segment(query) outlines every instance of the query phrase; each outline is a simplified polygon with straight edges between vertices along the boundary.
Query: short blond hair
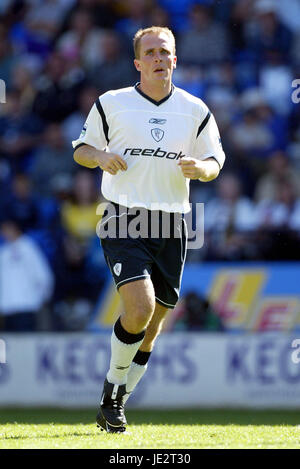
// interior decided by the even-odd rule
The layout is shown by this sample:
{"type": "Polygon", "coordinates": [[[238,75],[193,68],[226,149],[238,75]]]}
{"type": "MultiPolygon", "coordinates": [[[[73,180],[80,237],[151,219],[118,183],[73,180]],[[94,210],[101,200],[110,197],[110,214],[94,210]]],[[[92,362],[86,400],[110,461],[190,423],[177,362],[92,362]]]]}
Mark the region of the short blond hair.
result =
{"type": "Polygon", "coordinates": [[[139,59],[140,53],[140,42],[142,37],[147,34],[154,34],[165,33],[171,39],[173,47],[173,52],[175,56],[175,52],[176,54],[175,38],[172,31],[167,27],[156,26],[152,26],[144,29],[139,29],[136,33],[133,39],[134,54],[136,59],[139,59]]]}

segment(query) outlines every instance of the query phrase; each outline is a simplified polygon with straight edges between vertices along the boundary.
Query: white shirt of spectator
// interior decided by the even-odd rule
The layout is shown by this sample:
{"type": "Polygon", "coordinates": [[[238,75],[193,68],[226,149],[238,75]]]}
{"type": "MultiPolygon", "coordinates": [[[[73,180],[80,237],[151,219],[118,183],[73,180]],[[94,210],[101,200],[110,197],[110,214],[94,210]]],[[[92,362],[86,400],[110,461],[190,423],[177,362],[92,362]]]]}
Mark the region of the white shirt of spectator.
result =
{"type": "Polygon", "coordinates": [[[52,272],[44,255],[31,239],[25,235],[23,235],[13,242],[8,242],[0,247],[0,312],[5,315],[21,312],[36,312],[52,295],[54,283],[54,278],[52,272]]]}
{"type": "Polygon", "coordinates": [[[251,200],[246,197],[241,197],[233,204],[231,204],[226,201],[219,198],[211,199],[205,206],[205,221],[204,225],[206,231],[224,231],[228,228],[231,218],[235,230],[241,232],[254,230],[257,226],[256,214],[254,205],[251,200]]]}
{"type": "Polygon", "coordinates": [[[159,102],[156,102],[142,93],[136,86],[107,92],[101,96],[92,107],[80,137],[72,143],[74,148],[81,144],[88,144],[97,149],[119,154],[127,163],[128,167],[127,171],[119,171],[115,176],[104,171],[102,182],[102,192],[105,199],[130,207],[144,207],[148,209],[160,209],[169,212],[180,212],[185,213],[189,211],[189,180],[184,177],[178,163],[183,156],[204,160],[213,156],[222,168],[225,159],[216,122],[203,101],[178,88],[173,86],[171,94],[159,102]]]}
{"type": "Polygon", "coordinates": [[[296,201],[292,209],[283,203],[278,202],[271,200],[263,200],[259,202],[256,206],[256,216],[259,227],[274,228],[280,228],[280,227],[293,230],[300,231],[300,198],[296,200],[296,201]]]}

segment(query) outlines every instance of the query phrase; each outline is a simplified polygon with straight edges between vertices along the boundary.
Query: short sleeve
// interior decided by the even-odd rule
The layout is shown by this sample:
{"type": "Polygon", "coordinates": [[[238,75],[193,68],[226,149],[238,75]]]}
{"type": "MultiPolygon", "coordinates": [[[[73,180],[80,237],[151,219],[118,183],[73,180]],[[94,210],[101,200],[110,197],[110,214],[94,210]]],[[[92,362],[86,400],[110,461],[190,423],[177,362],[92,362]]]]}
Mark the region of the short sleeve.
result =
{"type": "Polygon", "coordinates": [[[104,150],[108,144],[108,140],[107,123],[105,115],[99,99],[94,104],[91,109],[89,113],[80,135],[77,140],[72,141],[72,145],[74,149],[75,149],[82,144],[87,144],[99,150],[104,150]]]}
{"type": "Polygon", "coordinates": [[[196,141],[194,149],[194,157],[199,159],[204,160],[210,157],[214,157],[222,169],[225,159],[225,155],[222,147],[221,140],[219,132],[214,116],[208,111],[206,116],[200,125],[197,132],[196,141]]]}

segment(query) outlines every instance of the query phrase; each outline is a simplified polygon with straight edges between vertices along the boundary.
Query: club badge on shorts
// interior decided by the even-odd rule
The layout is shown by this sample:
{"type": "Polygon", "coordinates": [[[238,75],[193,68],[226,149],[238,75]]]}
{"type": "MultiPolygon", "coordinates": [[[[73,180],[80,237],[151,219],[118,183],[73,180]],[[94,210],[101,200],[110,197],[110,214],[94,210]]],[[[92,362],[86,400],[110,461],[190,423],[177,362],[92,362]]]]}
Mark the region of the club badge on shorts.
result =
{"type": "Polygon", "coordinates": [[[120,263],[116,263],[113,268],[114,273],[118,276],[120,275],[122,268],[122,264],[120,263]]]}

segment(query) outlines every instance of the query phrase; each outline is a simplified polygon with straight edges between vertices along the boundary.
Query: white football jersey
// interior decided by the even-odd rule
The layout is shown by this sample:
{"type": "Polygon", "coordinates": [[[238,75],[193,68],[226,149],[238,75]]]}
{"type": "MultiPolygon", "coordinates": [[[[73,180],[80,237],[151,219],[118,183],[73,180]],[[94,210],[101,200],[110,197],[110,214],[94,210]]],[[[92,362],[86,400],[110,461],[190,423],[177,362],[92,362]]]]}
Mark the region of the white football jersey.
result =
{"type": "Polygon", "coordinates": [[[102,193],[106,199],[130,208],[135,207],[185,213],[189,211],[189,180],[183,176],[179,163],[181,157],[197,158],[201,160],[214,157],[222,168],[225,158],[217,126],[215,119],[201,99],[195,97],[181,89],[173,86],[170,94],[159,102],[153,100],[139,89],[137,84],[135,86],[107,92],[100,96],[91,109],[79,138],[71,143],[75,149],[82,144],[87,144],[99,150],[106,150],[119,155],[126,161],[128,169],[112,175],[105,171],[102,180],[102,193]]]}

